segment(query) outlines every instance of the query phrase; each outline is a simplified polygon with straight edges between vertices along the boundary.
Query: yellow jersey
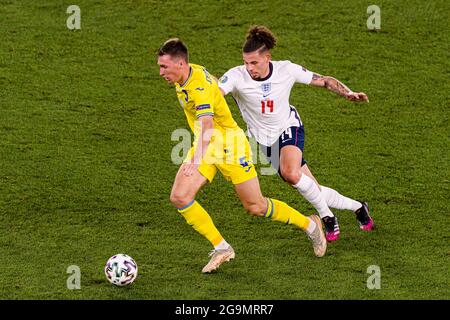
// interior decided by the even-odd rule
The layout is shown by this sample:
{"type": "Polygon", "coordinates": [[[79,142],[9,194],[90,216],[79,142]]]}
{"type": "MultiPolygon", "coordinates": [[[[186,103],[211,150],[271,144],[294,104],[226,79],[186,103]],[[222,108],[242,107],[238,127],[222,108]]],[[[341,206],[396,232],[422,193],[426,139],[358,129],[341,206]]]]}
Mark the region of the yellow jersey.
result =
{"type": "Polygon", "coordinates": [[[199,118],[206,115],[213,116],[214,127],[219,130],[234,129],[240,129],[233,118],[225,99],[221,93],[216,81],[202,65],[190,64],[190,75],[183,85],[175,83],[178,99],[185,112],[191,130],[196,133],[194,122],[199,118]]]}
{"type": "Polygon", "coordinates": [[[194,146],[195,148],[201,128],[195,124],[203,116],[212,116],[215,130],[212,136],[209,149],[212,150],[208,153],[217,159],[224,158],[225,154],[232,157],[236,154],[238,148],[247,147],[247,144],[242,140],[247,140],[243,131],[237,124],[233,118],[230,110],[225,99],[221,93],[215,78],[210,75],[206,69],[202,66],[194,64],[190,64],[190,73],[188,78],[184,84],[175,83],[176,90],[178,99],[184,111],[191,129],[195,136],[194,146]]]}

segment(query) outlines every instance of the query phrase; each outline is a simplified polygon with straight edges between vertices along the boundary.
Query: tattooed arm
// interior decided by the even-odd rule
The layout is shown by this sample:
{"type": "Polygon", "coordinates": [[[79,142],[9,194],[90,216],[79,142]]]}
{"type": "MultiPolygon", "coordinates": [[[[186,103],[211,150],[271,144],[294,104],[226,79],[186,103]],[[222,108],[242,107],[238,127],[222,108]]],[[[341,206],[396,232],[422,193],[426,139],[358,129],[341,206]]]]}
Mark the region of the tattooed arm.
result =
{"type": "Polygon", "coordinates": [[[341,82],[333,77],[325,76],[315,73],[314,72],[312,80],[310,84],[319,87],[324,87],[331,91],[344,97],[351,101],[369,101],[367,95],[362,92],[354,92],[341,82]]]}

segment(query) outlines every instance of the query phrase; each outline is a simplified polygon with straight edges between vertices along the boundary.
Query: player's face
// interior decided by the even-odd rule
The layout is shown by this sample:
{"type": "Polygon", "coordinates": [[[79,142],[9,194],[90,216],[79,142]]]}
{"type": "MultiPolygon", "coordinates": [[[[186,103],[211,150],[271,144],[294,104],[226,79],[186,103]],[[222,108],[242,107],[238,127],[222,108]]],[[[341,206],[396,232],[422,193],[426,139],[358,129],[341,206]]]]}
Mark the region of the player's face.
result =
{"type": "Polygon", "coordinates": [[[267,51],[265,52],[255,51],[248,53],[243,53],[243,58],[245,66],[248,72],[253,79],[259,79],[263,78],[267,76],[269,72],[270,53],[267,51]]]}
{"type": "Polygon", "coordinates": [[[182,67],[183,65],[181,59],[172,57],[169,55],[158,56],[158,60],[157,62],[160,68],[160,74],[167,82],[171,83],[180,82],[182,75],[182,67]]]}

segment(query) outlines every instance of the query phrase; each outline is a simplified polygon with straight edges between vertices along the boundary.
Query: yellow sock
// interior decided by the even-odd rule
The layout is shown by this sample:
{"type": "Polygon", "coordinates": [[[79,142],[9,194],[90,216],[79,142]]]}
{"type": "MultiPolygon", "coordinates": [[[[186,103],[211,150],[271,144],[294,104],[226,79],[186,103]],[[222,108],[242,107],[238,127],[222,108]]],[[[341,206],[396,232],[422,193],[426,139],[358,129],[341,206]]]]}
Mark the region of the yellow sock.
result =
{"type": "Polygon", "coordinates": [[[268,208],[265,217],[270,218],[275,221],[279,221],[288,224],[293,224],[303,230],[307,229],[310,223],[310,220],[302,214],[285,203],[281,201],[274,199],[267,198],[268,202],[268,208]]]}
{"type": "Polygon", "coordinates": [[[192,201],[189,205],[183,208],[177,210],[186,220],[188,224],[192,226],[195,230],[207,239],[214,246],[216,246],[224,239],[216,228],[210,216],[200,204],[196,201],[192,201]]]}

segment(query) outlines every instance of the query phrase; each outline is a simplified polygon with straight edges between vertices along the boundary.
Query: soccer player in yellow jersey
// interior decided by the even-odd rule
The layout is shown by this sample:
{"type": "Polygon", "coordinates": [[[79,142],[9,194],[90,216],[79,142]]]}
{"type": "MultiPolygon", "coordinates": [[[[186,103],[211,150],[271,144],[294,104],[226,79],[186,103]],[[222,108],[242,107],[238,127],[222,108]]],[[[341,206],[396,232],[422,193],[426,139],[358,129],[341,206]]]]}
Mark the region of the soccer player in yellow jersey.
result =
{"type": "Polygon", "coordinates": [[[244,133],[234,120],[227,104],[218,87],[216,80],[201,66],[189,63],[187,48],[181,40],[174,38],[166,41],[158,50],[158,63],[161,76],[168,82],[175,85],[178,98],[187,118],[189,125],[195,136],[193,146],[178,171],[171,191],[170,200],[190,225],[213,245],[214,249],[210,254],[211,259],[201,272],[208,273],[217,269],[221,264],[234,258],[235,254],[234,250],[225,240],[215,226],[209,214],[194,198],[202,186],[212,181],[218,169],[225,178],[233,183],[236,191],[244,207],[250,214],[265,217],[288,224],[293,224],[305,231],[312,242],[315,255],[319,257],[324,256],[326,249],[326,241],[319,216],[306,217],[285,203],[278,200],[264,197],[261,192],[256,171],[252,162],[250,145],[244,133]]]}

